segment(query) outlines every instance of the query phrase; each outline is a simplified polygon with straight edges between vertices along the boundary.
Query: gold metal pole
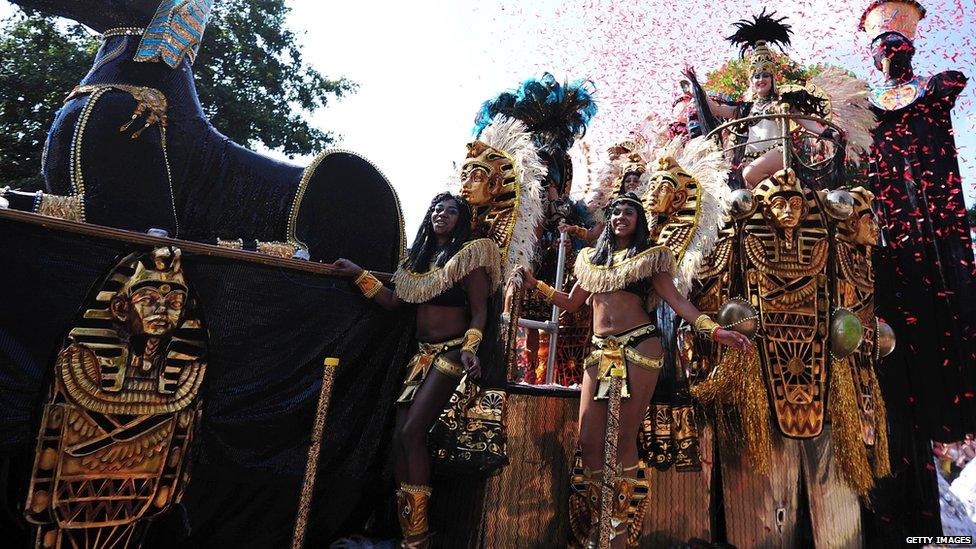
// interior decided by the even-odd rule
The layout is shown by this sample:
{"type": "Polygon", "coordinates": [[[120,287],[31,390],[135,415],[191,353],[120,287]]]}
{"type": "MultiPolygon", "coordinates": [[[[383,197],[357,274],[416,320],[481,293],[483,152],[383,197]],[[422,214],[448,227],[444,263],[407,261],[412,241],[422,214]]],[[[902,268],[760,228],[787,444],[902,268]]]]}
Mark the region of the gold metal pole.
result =
{"type": "Polygon", "coordinates": [[[613,527],[612,520],[614,497],[614,484],[617,468],[617,442],[619,431],[619,419],[623,378],[626,367],[625,363],[610,369],[610,390],[608,402],[603,474],[600,498],[599,539],[598,549],[609,549],[613,527]]]}
{"type": "Polygon", "coordinates": [[[310,448],[300,496],[296,521],[293,534],[292,549],[302,549],[306,532],[308,517],[317,471],[323,432],[336,372],[339,365],[339,358],[327,357],[324,361],[324,368],[322,382],[315,419],[313,425],[310,448]]]}

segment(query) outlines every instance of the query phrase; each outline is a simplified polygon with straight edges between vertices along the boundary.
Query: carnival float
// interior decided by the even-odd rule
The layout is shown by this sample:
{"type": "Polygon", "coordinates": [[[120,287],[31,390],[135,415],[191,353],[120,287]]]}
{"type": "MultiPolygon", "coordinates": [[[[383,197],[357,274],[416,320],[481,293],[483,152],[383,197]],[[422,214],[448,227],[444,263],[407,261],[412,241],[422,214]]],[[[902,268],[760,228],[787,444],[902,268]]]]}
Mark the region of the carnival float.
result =
{"type": "Polygon", "coordinates": [[[82,22],[104,37],[90,71],[68,95],[49,132],[42,169],[47,189],[32,194],[3,188],[0,213],[6,295],[0,314],[0,458],[4,480],[2,528],[17,545],[37,547],[364,546],[393,539],[403,547],[887,547],[909,536],[942,533],[928,441],[958,439],[976,429],[976,408],[958,395],[976,390],[976,281],[968,220],[939,212],[964,208],[950,112],[967,79],[955,70],[923,78],[912,72],[913,40],[926,9],[914,0],[868,2],[860,23],[887,83],[876,89],[842,69],[786,70],[792,30],[786,17],[765,11],[733,24],[735,95],[686,67],[675,103],[661,106],[664,125],[621,137],[607,151],[582,200],[573,200],[573,149],[599,110],[593,83],[541,74],[472,107],[472,140],[457,144],[457,184],[434,197],[408,250],[397,190],[366,156],[347,150],[325,150],[303,169],[279,162],[231,143],[209,124],[196,95],[192,67],[212,6],[211,0],[112,2],[18,0],[14,3],[82,22]]]}

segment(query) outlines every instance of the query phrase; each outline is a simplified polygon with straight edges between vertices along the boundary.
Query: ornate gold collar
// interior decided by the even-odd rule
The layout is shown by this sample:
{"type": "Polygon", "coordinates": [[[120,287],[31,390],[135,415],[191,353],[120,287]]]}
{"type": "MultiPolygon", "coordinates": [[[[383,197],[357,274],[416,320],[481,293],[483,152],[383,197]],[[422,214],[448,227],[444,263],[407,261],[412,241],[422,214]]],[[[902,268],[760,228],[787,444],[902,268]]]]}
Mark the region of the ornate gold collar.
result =
{"type": "Polygon", "coordinates": [[[480,238],[468,242],[441,267],[435,267],[423,273],[416,273],[401,265],[394,274],[393,279],[396,294],[401,300],[411,303],[424,303],[447,291],[468,274],[479,268],[485,268],[488,275],[490,288],[494,290],[500,283],[501,253],[496,243],[489,238],[480,238]]]}

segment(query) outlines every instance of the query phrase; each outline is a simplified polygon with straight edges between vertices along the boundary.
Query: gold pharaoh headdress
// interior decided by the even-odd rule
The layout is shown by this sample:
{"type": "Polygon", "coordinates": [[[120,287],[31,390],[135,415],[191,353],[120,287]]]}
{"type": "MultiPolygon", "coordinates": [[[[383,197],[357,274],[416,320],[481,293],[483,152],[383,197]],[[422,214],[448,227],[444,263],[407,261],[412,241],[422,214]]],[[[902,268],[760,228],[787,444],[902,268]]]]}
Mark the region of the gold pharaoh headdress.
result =
{"type": "Polygon", "coordinates": [[[859,25],[859,30],[866,32],[870,40],[872,41],[885,34],[893,32],[901,35],[910,41],[914,41],[919,21],[926,16],[926,10],[920,3],[914,0],[874,0],[862,14],[859,25]]]}

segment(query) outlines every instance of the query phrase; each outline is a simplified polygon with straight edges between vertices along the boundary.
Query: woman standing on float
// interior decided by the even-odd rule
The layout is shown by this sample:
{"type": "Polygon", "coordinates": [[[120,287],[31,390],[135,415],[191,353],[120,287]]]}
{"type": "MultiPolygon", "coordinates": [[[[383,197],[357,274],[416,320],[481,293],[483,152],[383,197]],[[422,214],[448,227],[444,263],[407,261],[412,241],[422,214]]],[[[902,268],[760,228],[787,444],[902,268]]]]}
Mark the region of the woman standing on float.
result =
{"type": "Polygon", "coordinates": [[[499,247],[492,240],[485,238],[471,239],[472,213],[468,201],[447,192],[437,195],[432,201],[409,254],[394,276],[395,291],[386,288],[372,274],[346,259],[340,259],[332,264],[337,274],[353,277],[362,293],[385,309],[394,310],[406,304],[416,304],[416,333],[420,349],[408,364],[408,373],[398,400],[394,449],[398,515],[403,535],[402,548],[421,548],[430,546],[427,513],[430,494],[430,463],[427,435],[437,418],[443,411],[463,375],[475,380],[482,374],[478,351],[487,320],[489,295],[499,285],[500,273],[499,247]]]}
{"type": "Polygon", "coordinates": [[[534,277],[530,270],[522,270],[525,283],[560,308],[573,313],[589,302],[593,309],[594,354],[587,360],[580,403],[579,442],[584,469],[573,476],[574,489],[586,496],[590,522],[590,542],[595,540],[599,497],[604,459],[604,446],[612,368],[624,366],[619,422],[617,464],[615,476],[611,483],[614,490],[611,547],[625,547],[639,538],[642,519],[636,511],[648,491],[648,485],[638,459],[637,439],[640,426],[646,412],[663,363],[663,350],[659,332],[652,322],[646,304],[662,299],[701,333],[725,345],[746,349],[749,340],[743,335],[722,329],[678,292],[672,279],[677,269],[674,252],[666,246],[653,244],[642,201],[634,193],[626,193],[613,200],[608,207],[608,221],[595,247],[583,249],[578,256],[574,271],[578,281],[569,293],[559,292],[534,277]]]}

